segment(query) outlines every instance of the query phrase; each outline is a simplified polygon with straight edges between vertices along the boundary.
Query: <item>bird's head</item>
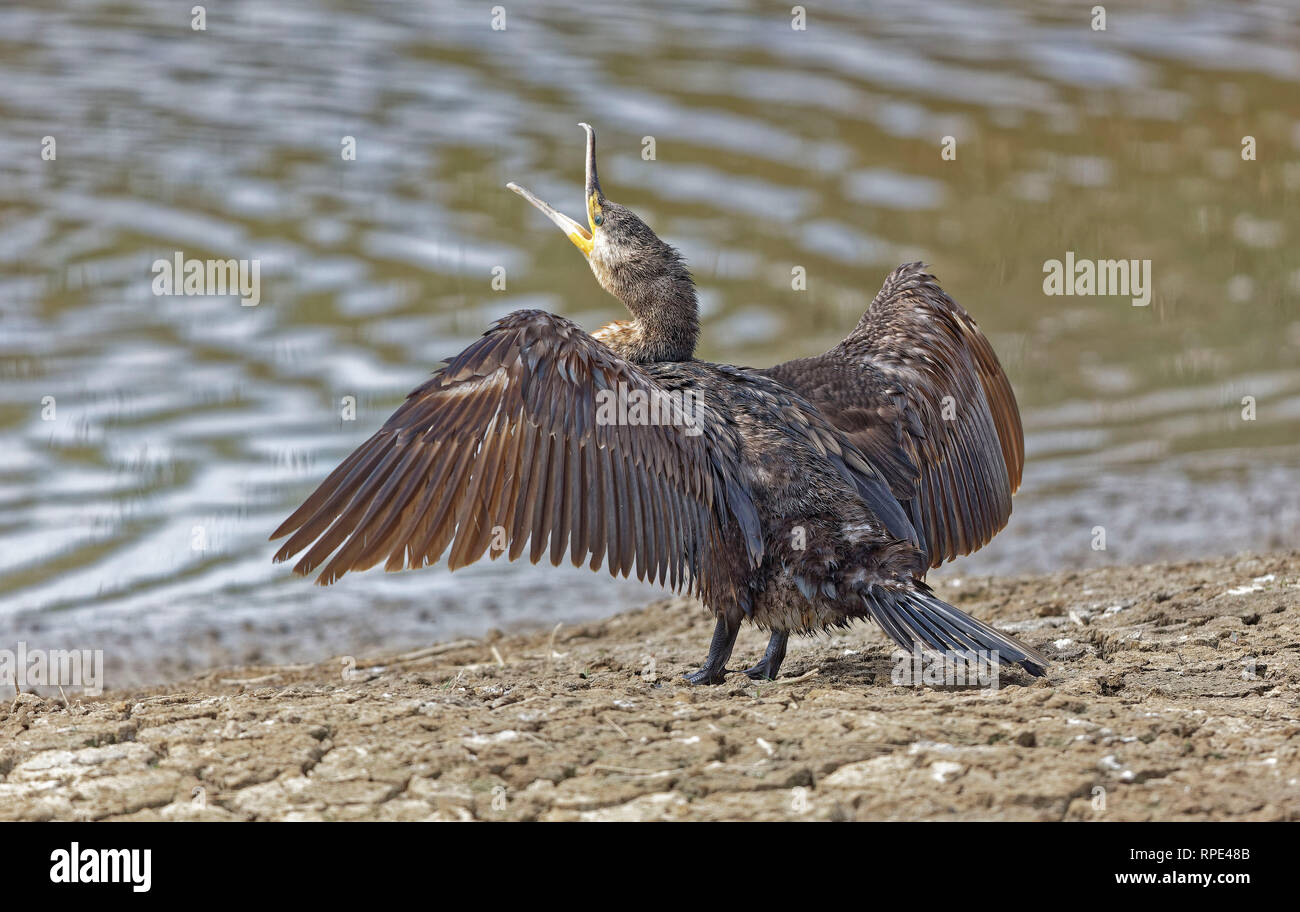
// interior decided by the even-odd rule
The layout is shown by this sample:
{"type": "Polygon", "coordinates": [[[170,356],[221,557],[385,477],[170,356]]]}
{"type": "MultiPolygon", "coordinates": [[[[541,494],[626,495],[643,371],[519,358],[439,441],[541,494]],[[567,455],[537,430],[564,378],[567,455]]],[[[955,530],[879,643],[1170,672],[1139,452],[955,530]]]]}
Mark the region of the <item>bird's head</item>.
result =
{"type": "Polygon", "coordinates": [[[687,360],[693,352],[698,328],[698,313],[693,281],[678,251],[663,241],[631,210],[604,197],[597,174],[594,130],[586,123],[586,167],[585,198],[588,226],[561,213],[527,189],[513,182],[506,185],[553,221],[585,256],[599,284],[626,305],[636,320],[638,332],[647,340],[657,340],[651,360],[687,360]]]}

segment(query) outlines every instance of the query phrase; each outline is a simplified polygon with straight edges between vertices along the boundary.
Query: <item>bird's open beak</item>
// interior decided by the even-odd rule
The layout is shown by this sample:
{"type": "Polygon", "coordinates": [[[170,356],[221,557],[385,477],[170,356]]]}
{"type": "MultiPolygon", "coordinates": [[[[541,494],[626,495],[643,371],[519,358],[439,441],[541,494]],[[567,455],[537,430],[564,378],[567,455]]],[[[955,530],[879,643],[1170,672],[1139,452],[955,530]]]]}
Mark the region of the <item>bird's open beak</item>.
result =
{"type": "Polygon", "coordinates": [[[514,182],[507,183],[507,187],[525,199],[542,212],[563,231],[573,244],[581,250],[585,256],[590,256],[594,243],[595,217],[598,212],[602,197],[597,176],[595,157],[595,140],[594,131],[587,123],[580,124],[587,132],[586,155],[586,200],[589,228],[584,226],[560,212],[524,187],[514,182]]]}

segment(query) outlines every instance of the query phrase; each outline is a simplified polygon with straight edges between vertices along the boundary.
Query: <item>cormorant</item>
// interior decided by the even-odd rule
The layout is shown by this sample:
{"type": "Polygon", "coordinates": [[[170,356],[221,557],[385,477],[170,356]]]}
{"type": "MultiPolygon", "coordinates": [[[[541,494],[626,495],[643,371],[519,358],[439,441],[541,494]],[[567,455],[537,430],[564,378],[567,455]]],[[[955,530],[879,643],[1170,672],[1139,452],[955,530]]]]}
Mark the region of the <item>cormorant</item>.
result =
{"type": "Polygon", "coordinates": [[[1024,457],[1016,400],[990,346],[967,314],[916,264],[895,270],[849,338],[826,354],[761,370],[697,361],[698,311],[694,283],[680,256],[630,210],[604,197],[597,175],[594,131],[585,123],[587,228],[520,187],[508,185],[556,223],[585,256],[599,284],[626,305],[631,317],[589,334],[564,317],[530,309],[509,314],[412,392],[379,431],[347,457],[270,537],[291,536],[274,558],[279,562],[308,549],[293,569],[304,576],[321,566],[320,585],[384,561],[387,571],[429,565],[446,553],[451,571],[489,554],[582,563],[694,593],[717,618],[708,656],[691,683],[721,682],[742,620],[773,631],[767,654],[745,673],[756,679],[776,678],[790,631],[807,634],[871,617],[903,648],[990,653],[1040,676],[1048,662],[1039,652],[941,601],[922,580],[928,567],[980,546],[1005,524],[1024,457]]]}

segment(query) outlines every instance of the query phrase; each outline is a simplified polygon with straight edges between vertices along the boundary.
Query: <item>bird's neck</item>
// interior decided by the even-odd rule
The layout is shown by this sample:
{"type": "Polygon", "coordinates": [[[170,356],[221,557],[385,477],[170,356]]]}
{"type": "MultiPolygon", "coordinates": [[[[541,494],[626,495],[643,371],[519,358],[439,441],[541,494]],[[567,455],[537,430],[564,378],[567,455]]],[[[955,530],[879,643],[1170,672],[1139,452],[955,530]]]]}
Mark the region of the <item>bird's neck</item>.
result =
{"type": "Polygon", "coordinates": [[[653,282],[637,286],[636,290],[621,296],[634,319],[612,323],[592,334],[626,360],[639,363],[688,361],[693,358],[699,332],[698,307],[693,284],[687,281],[667,283],[653,282]]]}

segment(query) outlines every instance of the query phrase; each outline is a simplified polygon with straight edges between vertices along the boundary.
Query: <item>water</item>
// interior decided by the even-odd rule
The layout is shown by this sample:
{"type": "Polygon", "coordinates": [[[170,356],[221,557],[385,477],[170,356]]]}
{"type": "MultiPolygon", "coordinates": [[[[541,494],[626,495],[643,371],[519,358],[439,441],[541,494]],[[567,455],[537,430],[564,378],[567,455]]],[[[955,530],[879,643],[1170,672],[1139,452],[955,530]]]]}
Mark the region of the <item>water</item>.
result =
{"type": "Polygon", "coordinates": [[[304,660],[373,647],[403,647],[496,627],[596,617],[646,601],[656,590],[581,571],[488,563],[462,572],[365,573],[321,590],[271,564],[267,533],[436,366],[501,315],[524,306],[556,310],[593,328],[620,315],[565,238],[503,185],[518,179],[570,214],[581,214],[582,119],[598,128],[604,188],[683,250],[703,290],[703,357],[757,366],[826,349],[849,329],[894,264],[923,258],[989,333],[1022,402],[1028,463],[1010,526],[988,548],[944,573],[1012,573],[1293,546],[1300,526],[1299,376],[1300,12],[1293,3],[1186,2],[1112,11],[1105,33],[1089,29],[1087,4],[818,3],[801,32],[772,4],[536,4],[508,6],[505,31],[492,30],[490,4],[247,2],[209,4],[205,31],[191,30],[190,2],[45,0],[0,6],[0,644],[104,648],[112,685],[163,678],[217,661],[304,660]],[[1042,264],[1069,251],[1082,258],[1150,258],[1155,290],[1148,308],[1123,297],[1045,297],[1042,264]],[[244,308],[236,297],[155,297],[150,265],[174,256],[259,259],[262,303],[244,308]],[[791,291],[793,266],[807,269],[807,291],[791,291]],[[1243,136],[1256,138],[1257,161],[1241,160],[1243,136]],[[956,160],[940,158],[941,137],[956,139],[956,160]],[[355,421],[340,417],[344,396],[357,400],[355,421]],[[506,291],[490,288],[496,266],[506,268],[506,291]],[[1242,420],[1244,396],[1255,397],[1255,421],[1242,420]],[[356,161],[342,159],[345,136],[356,139],[356,161]],[[1106,528],[1107,550],[1093,550],[1096,526],[1106,528]]]}

